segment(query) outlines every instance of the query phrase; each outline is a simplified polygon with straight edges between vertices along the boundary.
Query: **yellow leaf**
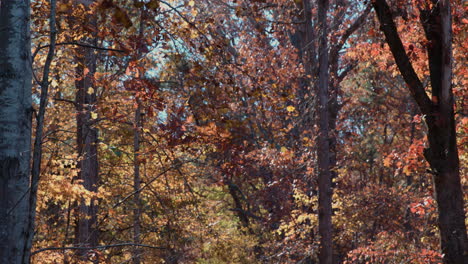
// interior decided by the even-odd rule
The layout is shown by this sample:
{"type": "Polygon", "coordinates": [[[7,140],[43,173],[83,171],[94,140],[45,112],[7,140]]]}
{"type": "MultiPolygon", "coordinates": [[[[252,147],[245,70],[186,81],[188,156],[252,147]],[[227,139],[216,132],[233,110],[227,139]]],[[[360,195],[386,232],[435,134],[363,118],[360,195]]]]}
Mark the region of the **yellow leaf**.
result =
{"type": "Polygon", "coordinates": [[[97,115],[98,117],[97,113],[93,112],[91,114],[91,118],[93,119],[97,119],[97,115]]]}
{"type": "Polygon", "coordinates": [[[283,153],[287,152],[287,148],[283,146],[282,148],[281,146],[281,152],[283,153]]]}
{"type": "Polygon", "coordinates": [[[195,1],[193,0],[192,0],[188,2],[188,5],[192,7],[195,5],[195,1]]]}
{"type": "Polygon", "coordinates": [[[94,89],[91,87],[89,87],[87,91],[88,94],[90,95],[94,93],[94,89]]]}
{"type": "Polygon", "coordinates": [[[286,108],[288,112],[294,112],[295,111],[295,107],[293,106],[287,106],[287,108],[286,108]]]}
{"type": "Polygon", "coordinates": [[[58,86],[58,84],[56,80],[54,78],[51,83],[51,86],[54,87],[54,88],[58,86]]]}
{"type": "Polygon", "coordinates": [[[197,38],[198,36],[198,32],[194,31],[191,31],[190,38],[193,39],[197,38]]]}

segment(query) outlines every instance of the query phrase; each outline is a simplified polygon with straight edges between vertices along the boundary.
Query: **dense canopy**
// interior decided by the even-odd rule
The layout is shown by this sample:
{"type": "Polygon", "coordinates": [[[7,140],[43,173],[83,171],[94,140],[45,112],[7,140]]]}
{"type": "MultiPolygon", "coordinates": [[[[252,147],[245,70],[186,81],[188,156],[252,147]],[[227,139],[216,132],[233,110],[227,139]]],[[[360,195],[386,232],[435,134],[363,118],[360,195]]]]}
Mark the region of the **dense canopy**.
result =
{"type": "Polygon", "coordinates": [[[468,209],[468,40],[468,5],[462,0],[65,0],[0,0],[0,263],[214,263],[283,263],[358,264],[365,263],[464,264],[468,259],[466,216],[468,209]]]}

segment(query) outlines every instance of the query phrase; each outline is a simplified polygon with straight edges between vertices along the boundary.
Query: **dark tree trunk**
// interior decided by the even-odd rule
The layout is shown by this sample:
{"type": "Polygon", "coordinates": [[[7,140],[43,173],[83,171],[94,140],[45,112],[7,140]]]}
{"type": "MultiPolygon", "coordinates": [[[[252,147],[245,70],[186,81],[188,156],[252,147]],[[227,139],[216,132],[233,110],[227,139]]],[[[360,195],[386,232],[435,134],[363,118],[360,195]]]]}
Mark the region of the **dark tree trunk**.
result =
{"type": "MultiPolygon", "coordinates": [[[[98,174],[99,172],[97,146],[98,146],[98,131],[95,126],[95,120],[92,115],[97,111],[96,107],[97,101],[93,82],[94,74],[96,71],[96,56],[93,49],[78,48],[78,53],[83,55],[78,55],[78,61],[79,67],[77,67],[76,96],[76,109],[77,113],[76,117],[77,123],[77,149],[79,156],[78,167],[80,171],[78,176],[84,186],[88,191],[97,192],[99,179],[98,174]]],[[[79,203],[78,215],[77,219],[75,243],[82,247],[97,246],[98,242],[98,232],[96,228],[97,218],[97,199],[92,199],[87,204],[83,198],[79,203]]],[[[82,256],[87,252],[77,252],[82,256]]]]}
{"type": "MultiPolygon", "coordinates": [[[[133,223],[133,239],[135,244],[141,244],[141,239],[140,235],[141,231],[140,229],[141,225],[141,212],[140,187],[141,180],[140,173],[140,164],[139,160],[140,150],[140,131],[142,126],[141,113],[141,103],[137,98],[137,108],[135,112],[134,125],[134,193],[135,191],[134,199],[135,207],[133,211],[134,222],[133,223]]],[[[135,246],[133,253],[132,260],[133,264],[140,264],[141,260],[141,249],[135,246]]]]}
{"type": "Polygon", "coordinates": [[[252,235],[254,233],[250,225],[250,220],[243,205],[243,200],[242,194],[238,186],[231,181],[228,177],[225,177],[224,180],[225,185],[227,186],[230,194],[234,202],[235,209],[234,207],[233,211],[237,212],[236,213],[238,217],[241,222],[242,227],[247,228],[252,235]]]}
{"type": "Polygon", "coordinates": [[[317,154],[319,174],[318,185],[319,183],[318,211],[319,231],[320,239],[319,260],[321,264],[333,264],[332,225],[331,219],[332,215],[332,193],[330,163],[329,121],[329,107],[328,103],[329,97],[328,91],[329,79],[329,75],[328,30],[327,15],[329,4],[328,0],[318,0],[318,25],[320,38],[318,51],[319,55],[319,76],[317,96],[318,98],[318,110],[317,108],[319,133],[317,140],[318,153],[317,154]]]}
{"type": "MultiPolygon", "coordinates": [[[[299,111],[308,111],[307,97],[311,96],[311,92],[313,85],[313,81],[311,77],[316,75],[318,62],[317,61],[317,56],[316,52],[317,44],[316,36],[312,22],[312,9],[310,0],[302,0],[301,5],[298,4],[299,12],[302,16],[299,18],[305,22],[301,23],[296,26],[296,32],[291,35],[291,43],[297,48],[299,57],[304,65],[305,72],[305,76],[300,79],[300,88],[297,94],[301,102],[299,111]]],[[[314,117],[311,117],[304,122],[304,127],[295,129],[294,133],[297,138],[303,132],[305,126],[310,126],[312,122],[308,122],[314,117]]]]}
{"type": "Polygon", "coordinates": [[[32,77],[30,60],[31,56],[30,31],[29,23],[30,17],[30,5],[29,1],[10,0],[1,2],[0,9],[0,136],[0,263],[16,264],[29,263],[30,251],[30,245],[27,238],[34,231],[30,229],[29,216],[30,211],[29,196],[30,179],[31,123],[32,104],[31,95],[31,83],[32,77]]]}
{"type": "Polygon", "coordinates": [[[427,46],[432,90],[432,100],[429,99],[406,54],[392,17],[390,9],[385,0],[375,0],[373,4],[382,28],[400,71],[421,111],[426,117],[428,132],[429,148],[425,149],[425,156],[432,169],[439,215],[438,222],[441,240],[441,246],[444,264],[464,264],[468,258],[468,246],[463,203],[463,195],[460,178],[454,114],[454,104],[451,84],[452,72],[452,38],[450,5],[448,0],[439,1],[429,10],[421,10],[421,19],[429,45],[427,46]]]}
{"type": "MultiPolygon", "coordinates": [[[[320,135],[317,142],[318,148],[318,159],[320,175],[319,182],[319,197],[320,202],[319,221],[321,235],[322,254],[320,258],[323,263],[331,263],[333,259],[331,216],[332,217],[331,201],[332,191],[332,179],[337,176],[336,170],[337,160],[337,144],[335,131],[337,118],[340,107],[338,103],[339,84],[353,66],[349,64],[339,75],[339,52],[343,47],[350,35],[361,26],[370,10],[369,6],[344,33],[328,53],[328,27],[326,14],[328,10],[328,3],[321,1],[318,22],[321,38],[317,41],[312,22],[312,8],[309,0],[303,0],[300,7],[304,23],[298,25],[295,33],[291,37],[292,44],[298,49],[299,57],[303,60],[306,76],[316,76],[319,72],[319,81],[317,93],[319,107],[317,109],[320,135]],[[329,82],[329,70],[333,76],[333,85],[329,82]],[[319,46],[319,54],[317,63],[317,46],[319,46]]],[[[310,87],[315,86],[315,82],[309,77],[305,77],[301,82],[301,88],[298,95],[301,101],[306,102],[310,87]]],[[[339,28],[342,23],[342,17],[346,10],[342,0],[336,4],[338,13],[334,20],[334,27],[339,28]]],[[[304,103],[300,106],[304,111],[309,107],[304,103]]],[[[300,134],[300,128],[295,134],[300,134]]]]}
{"type": "MultiPolygon", "coordinates": [[[[30,198],[29,229],[35,231],[35,222],[38,186],[40,178],[42,157],[42,144],[44,124],[44,119],[48,102],[49,78],[50,67],[55,54],[56,32],[57,34],[55,25],[56,21],[56,0],[50,0],[50,6],[51,10],[49,20],[50,27],[49,44],[49,49],[44,67],[42,80],[40,84],[41,92],[39,108],[36,118],[36,126],[34,144],[32,163],[31,177],[30,198]]],[[[28,247],[31,248],[33,236],[33,231],[28,236],[28,247]]]]}

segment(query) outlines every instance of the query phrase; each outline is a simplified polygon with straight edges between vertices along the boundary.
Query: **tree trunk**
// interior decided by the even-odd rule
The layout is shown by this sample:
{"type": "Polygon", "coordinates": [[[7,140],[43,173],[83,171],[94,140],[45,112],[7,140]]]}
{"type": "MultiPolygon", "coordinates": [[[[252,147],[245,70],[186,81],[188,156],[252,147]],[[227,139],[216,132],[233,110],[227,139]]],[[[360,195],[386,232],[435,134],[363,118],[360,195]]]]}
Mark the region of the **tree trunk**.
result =
{"type": "MultiPolygon", "coordinates": [[[[141,242],[140,234],[141,232],[140,228],[141,224],[141,207],[140,192],[139,192],[141,180],[140,177],[140,164],[139,160],[140,142],[140,131],[142,126],[141,117],[141,104],[138,98],[136,99],[137,107],[135,112],[134,127],[134,193],[135,191],[134,200],[135,205],[133,212],[134,221],[133,224],[133,228],[134,244],[140,244],[141,242]]],[[[133,264],[140,264],[141,260],[141,249],[138,247],[134,247],[133,255],[132,260],[133,264]]]]}
{"type": "MultiPolygon", "coordinates": [[[[295,33],[291,35],[291,43],[295,46],[298,51],[298,54],[304,66],[305,72],[305,76],[300,79],[300,88],[297,95],[302,102],[306,102],[306,97],[311,95],[311,88],[313,85],[313,81],[312,77],[317,73],[317,56],[316,52],[317,42],[314,30],[314,26],[312,23],[312,9],[310,0],[303,0],[297,7],[300,9],[301,19],[304,23],[297,24],[295,33]]],[[[301,110],[307,111],[307,104],[300,104],[301,110]]],[[[296,135],[299,136],[302,131],[296,131],[296,135]]],[[[304,125],[310,125],[309,123],[304,125]]]]}
{"type": "Polygon", "coordinates": [[[463,203],[463,194],[460,180],[458,150],[457,152],[455,121],[454,116],[454,104],[451,84],[452,74],[452,38],[450,5],[448,0],[442,0],[438,2],[429,10],[421,10],[421,19],[429,45],[427,45],[432,93],[432,100],[429,99],[406,54],[392,17],[391,11],[385,0],[377,0],[373,3],[383,31],[400,71],[421,111],[426,117],[428,132],[429,148],[425,149],[424,154],[431,167],[433,175],[439,214],[438,221],[441,240],[440,241],[444,264],[464,264],[468,258],[468,246],[463,203]]]}
{"type": "Polygon", "coordinates": [[[0,63],[0,263],[18,264],[23,263],[29,263],[30,251],[30,246],[28,242],[28,235],[34,230],[30,230],[29,217],[30,208],[29,204],[31,133],[31,117],[32,111],[31,88],[32,81],[30,54],[31,47],[30,40],[30,5],[29,1],[17,1],[1,1],[0,12],[0,63]]]}
{"type": "MultiPolygon", "coordinates": [[[[96,106],[97,100],[93,80],[96,69],[96,56],[93,49],[78,48],[78,53],[83,55],[78,55],[77,80],[75,84],[77,90],[76,94],[77,128],[77,149],[79,156],[78,167],[80,171],[78,176],[84,186],[88,191],[97,192],[98,188],[99,175],[98,156],[97,150],[98,142],[98,132],[96,127],[94,127],[94,119],[92,115],[96,113],[96,106]]],[[[79,209],[77,221],[75,243],[82,247],[97,246],[98,242],[98,232],[96,228],[97,218],[97,199],[91,199],[87,204],[83,198],[79,205],[79,209]]],[[[86,252],[82,251],[77,253],[83,256],[86,252]]],[[[95,47],[97,43],[92,43],[95,47]]]]}
{"type": "Polygon", "coordinates": [[[34,231],[28,234],[28,247],[31,248],[35,227],[36,208],[37,200],[37,193],[41,170],[42,154],[42,144],[44,124],[44,119],[48,102],[49,78],[50,67],[55,54],[56,32],[57,34],[55,25],[56,21],[56,0],[50,0],[50,6],[51,10],[49,20],[50,29],[49,42],[49,49],[43,71],[43,76],[40,84],[41,92],[39,108],[36,118],[36,126],[34,144],[32,163],[31,177],[30,198],[29,229],[34,231]]]}
{"type": "Polygon", "coordinates": [[[425,156],[431,167],[433,172],[439,215],[438,223],[441,237],[441,248],[444,255],[444,263],[465,263],[468,259],[468,248],[462,188],[460,180],[459,167],[459,161],[456,138],[456,128],[454,114],[454,103],[452,91],[452,30],[450,5],[448,0],[441,0],[429,13],[421,13],[421,17],[425,30],[426,36],[431,45],[428,45],[428,54],[432,88],[433,114],[427,118],[429,146],[425,151],[425,156]]]}
{"type": "Polygon", "coordinates": [[[319,185],[318,214],[320,242],[319,258],[320,264],[333,264],[332,233],[332,224],[331,220],[332,214],[332,193],[330,163],[329,121],[329,109],[328,104],[329,96],[328,92],[329,78],[328,30],[327,13],[329,4],[328,0],[318,0],[318,24],[320,32],[319,55],[319,76],[317,96],[318,98],[318,111],[317,109],[318,119],[319,135],[317,138],[318,151],[317,156],[318,161],[319,177],[318,183],[319,185]]]}

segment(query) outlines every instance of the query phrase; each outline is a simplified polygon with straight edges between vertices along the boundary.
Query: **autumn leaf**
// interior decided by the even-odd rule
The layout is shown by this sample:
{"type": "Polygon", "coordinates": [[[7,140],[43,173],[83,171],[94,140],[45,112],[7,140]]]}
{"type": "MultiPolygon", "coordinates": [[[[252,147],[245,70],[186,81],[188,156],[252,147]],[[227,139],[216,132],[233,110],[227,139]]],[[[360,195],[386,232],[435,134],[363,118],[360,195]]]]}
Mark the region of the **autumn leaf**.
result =
{"type": "Polygon", "coordinates": [[[69,4],[65,3],[59,3],[57,6],[57,12],[60,13],[64,13],[68,11],[69,11],[71,6],[69,4]]]}
{"type": "Polygon", "coordinates": [[[287,106],[286,108],[288,112],[294,112],[296,108],[293,106],[287,106]]]}
{"type": "Polygon", "coordinates": [[[150,9],[158,9],[160,4],[158,0],[152,0],[145,4],[146,7],[150,9]]]}
{"type": "Polygon", "coordinates": [[[131,20],[126,12],[120,8],[116,7],[114,10],[113,18],[117,23],[122,25],[126,28],[130,28],[133,24],[131,20]]]}

